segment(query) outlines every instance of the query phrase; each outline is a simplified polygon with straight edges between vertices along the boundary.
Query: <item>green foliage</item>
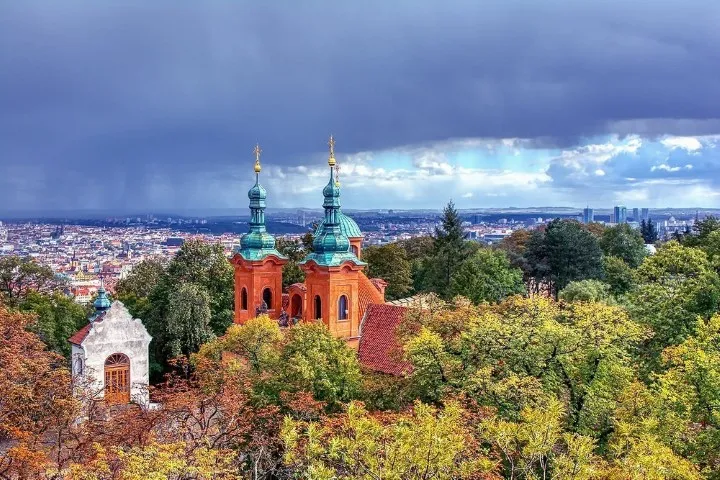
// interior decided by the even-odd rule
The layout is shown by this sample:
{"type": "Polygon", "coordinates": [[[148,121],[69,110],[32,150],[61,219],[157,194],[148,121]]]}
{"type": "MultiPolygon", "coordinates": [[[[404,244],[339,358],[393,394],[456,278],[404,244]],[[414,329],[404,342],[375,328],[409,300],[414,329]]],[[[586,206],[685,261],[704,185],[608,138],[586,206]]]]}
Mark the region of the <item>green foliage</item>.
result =
{"type": "Polygon", "coordinates": [[[441,227],[436,228],[435,235],[433,239],[433,255],[423,261],[420,276],[422,280],[420,288],[424,290],[434,292],[444,298],[448,298],[452,296],[450,283],[453,276],[470,254],[472,247],[465,239],[465,233],[462,227],[462,221],[453,203],[449,202],[444,210],[441,227]]]}
{"type": "Polygon", "coordinates": [[[282,390],[291,391],[304,391],[311,392],[316,400],[323,401],[331,408],[335,408],[339,402],[346,402],[354,398],[360,390],[361,378],[356,352],[350,348],[344,340],[335,338],[322,323],[302,323],[288,330],[286,342],[280,356],[284,381],[286,385],[282,390]]]}
{"type": "Polygon", "coordinates": [[[526,293],[521,270],[511,266],[507,256],[503,251],[482,248],[464,262],[451,278],[450,289],[451,294],[463,296],[477,304],[483,302],[496,303],[511,295],[526,293]]]}
{"type": "Polygon", "coordinates": [[[165,264],[160,258],[150,258],[142,261],[135,265],[128,276],[118,281],[115,290],[117,298],[125,305],[133,316],[144,320],[148,318],[150,311],[150,302],[149,297],[162,280],[165,273],[165,264]]]}
{"type": "Polygon", "coordinates": [[[600,245],[605,256],[613,256],[621,259],[627,263],[630,267],[634,268],[640,265],[647,254],[645,247],[645,243],[639,231],[631,228],[629,224],[623,223],[606,229],[600,239],[600,245]]]}
{"type": "Polygon", "coordinates": [[[76,303],[70,298],[57,292],[47,295],[32,291],[25,296],[18,308],[22,311],[32,313],[36,316],[36,320],[29,325],[29,330],[37,334],[40,339],[53,351],[62,355],[66,358],[70,359],[71,347],[67,339],[87,323],[89,313],[86,308],[76,303]]]}
{"type": "Polygon", "coordinates": [[[533,279],[536,285],[548,284],[555,295],[572,281],[588,279],[598,279],[602,277],[602,253],[597,238],[576,221],[555,219],[548,226],[544,232],[538,231],[534,232],[527,244],[525,259],[528,265],[527,276],[533,279]]]}
{"type": "Polygon", "coordinates": [[[598,280],[582,280],[571,282],[559,293],[559,299],[569,302],[583,301],[584,302],[608,302],[612,297],[610,292],[611,286],[598,280]]]}
{"type": "Polygon", "coordinates": [[[368,268],[367,275],[371,278],[380,278],[384,280],[388,283],[385,294],[387,300],[393,300],[404,297],[412,288],[411,265],[408,260],[406,250],[396,243],[391,243],[383,246],[372,246],[368,247],[363,250],[363,261],[368,262],[368,268]]]}
{"type": "Polygon", "coordinates": [[[56,277],[50,267],[38,263],[29,257],[9,256],[0,257],[0,299],[10,306],[15,307],[19,305],[31,291],[49,293],[60,290],[64,283],[56,277]]]}
{"type": "Polygon", "coordinates": [[[651,219],[646,220],[648,221],[642,220],[640,226],[640,233],[643,239],[646,244],[653,244],[658,241],[658,234],[657,230],[656,225],[651,219]]]}
{"type": "Polygon", "coordinates": [[[182,355],[189,355],[199,350],[200,346],[214,337],[210,324],[211,313],[210,306],[210,298],[207,292],[202,287],[192,283],[181,284],[175,291],[170,293],[168,301],[168,310],[165,317],[165,329],[166,351],[170,357],[176,357],[182,355]]]}
{"type": "Polygon", "coordinates": [[[658,356],[664,347],[681,343],[695,332],[698,318],[708,319],[720,307],[720,279],[711,266],[706,254],[698,248],[685,247],[674,241],[666,243],[655,255],[646,258],[642,265],[638,268],[636,276],[638,284],[630,295],[631,311],[638,321],[653,328],[655,334],[648,345],[648,360],[657,365],[658,356]]]}
{"type": "Polygon", "coordinates": [[[281,238],[276,238],[276,249],[282,254],[288,257],[288,261],[283,267],[283,288],[285,289],[289,286],[295,283],[300,283],[304,281],[305,275],[298,263],[303,260],[309,251],[304,245],[304,241],[296,240],[288,240],[281,238]]]}
{"type": "Polygon", "coordinates": [[[603,259],[604,281],[610,288],[610,292],[616,296],[620,296],[629,292],[635,286],[635,279],[633,269],[624,261],[618,257],[610,256],[605,256],[603,259]]]}

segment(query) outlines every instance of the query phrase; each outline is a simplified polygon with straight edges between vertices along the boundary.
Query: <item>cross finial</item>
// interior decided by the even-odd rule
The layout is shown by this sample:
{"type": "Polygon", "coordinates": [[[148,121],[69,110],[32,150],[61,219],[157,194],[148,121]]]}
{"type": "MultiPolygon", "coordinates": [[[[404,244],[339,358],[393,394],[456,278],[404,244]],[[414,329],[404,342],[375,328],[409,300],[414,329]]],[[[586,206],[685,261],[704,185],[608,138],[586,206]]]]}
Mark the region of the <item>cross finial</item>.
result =
{"type": "Polygon", "coordinates": [[[336,165],[334,150],[335,145],[335,141],[333,135],[330,135],[330,138],[328,143],[329,149],[329,153],[328,164],[332,167],[336,165]]]}
{"type": "Polygon", "coordinates": [[[261,169],[260,159],[260,155],[262,151],[259,146],[257,143],[253,151],[253,152],[255,156],[255,164],[254,169],[255,173],[260,173],[261,169]]]}

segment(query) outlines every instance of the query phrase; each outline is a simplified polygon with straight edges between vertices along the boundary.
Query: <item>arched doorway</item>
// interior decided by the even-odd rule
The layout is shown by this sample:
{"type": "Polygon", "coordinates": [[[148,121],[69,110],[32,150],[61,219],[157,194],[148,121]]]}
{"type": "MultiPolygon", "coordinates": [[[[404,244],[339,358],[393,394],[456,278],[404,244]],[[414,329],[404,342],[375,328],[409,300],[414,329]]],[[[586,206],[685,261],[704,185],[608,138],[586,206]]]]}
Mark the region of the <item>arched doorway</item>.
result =
{"type": "Polygon", "coordinates": [[[316,295],[314,300],[315,304],[314,317],[316,319],[322,319],[322,303],[321,299],[319,295],[316,295]]]}
{"type": "Polygon", "coordinates": [[[130,402],[130,362],[128,357],[121,353],[114,353],[106,359],[104,367],[105,389],[104,399],[107,403],[118,404],[130,402]]]}
{"type": "Polygon", "coordinates": [[[292,296],[291,303],[291,318],[298,318],[302,316],[302,299],[300,295],[296,294],[292,296]]]}
{"type": "Polygon", "coordinates": [[[263,290],[263,300],[266,305],[268,309],[273,309],[272,298],[272,290],[268,287],[263,290]]]}

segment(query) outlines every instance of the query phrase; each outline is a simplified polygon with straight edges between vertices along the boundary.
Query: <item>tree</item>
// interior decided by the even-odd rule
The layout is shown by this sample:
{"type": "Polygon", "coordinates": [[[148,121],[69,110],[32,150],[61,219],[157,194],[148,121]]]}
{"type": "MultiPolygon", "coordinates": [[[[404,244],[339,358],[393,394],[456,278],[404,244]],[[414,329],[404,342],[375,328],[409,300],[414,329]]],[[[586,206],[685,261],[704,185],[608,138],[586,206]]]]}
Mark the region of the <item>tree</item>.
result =
{"type": "Polygon", "coordinates": [[[522,271],[511,266],[506,254],[502,251],[484,248],[479,250],[471,257],[465,261],[451,279],[450,291],[454,295],[461,295],[476,303],[487,302],[496,303],[511,295],[525,293],[522,271]]]}
{"type": "Polygon", "coordinates": [[[282,429],[282,436],[285,446],[285,463],[304,478],[323,479],[354,479],[363,480],[386,479],[406,479],[410,480],[433,479],[443,480],[473,478],[492,474],[494,462],[484,456],[479,448],[473,448],[472,435],[473,426],[464,421],[464,412],[457,402],[449,401],[442,410],[418,402],[411,413],[376,415],[369,414],[359,403],[350,403],[346,414],[337,421],[315,422],[302,422],[286,419],[282,429]]]}
{"type": "Polygon", "coordinates": [[[529,230],[523,229],[514,230],[510,235],[506,237],[499,243],[498,248],[506,253],[512,266],[520,268],[524,272],[528,272],[528,266],[525,260],[525,253],[532,234],[529,230]]]}
{"type": "Polygon", "coordinates": [[[284,385],[282,391],[298,392],[303,391],[312,393],[315,399],[326,403],[329,409],[336,409],[339,402],[351,401],[359,392],[361,381],[360,369],[356,353],[344,340],[335,338],[323,323],[302,323],[288,330],[280,356],[282,368],[280,374],[284,385]]]}
{"type": "Polygon", "coordinates": [[[526,258],[530,267],[531,276],[538,283],[548,283],[555,295],[571,281],[589,279],[597,279],[602,277],[602,252],[595,236],[583,228],[578,222],[570,220],[554,219],[548,226],[544,233],[536,232],[529,241],[526,253],[526,258]]]}
{"type": "Polygon", "coordinates": [[[433,255],[427,259],[423,263],[421,276],[423,280],[422,288],[436,293],[442,297],[449,298],[451,294],[450,289],[451,278],[468,256],[471,248],[466,241],[461,219],[452,201],[444,208],[441,226],[436,228],[433,240],[433,255]]]}
{"type": "Polygon", "coordinates": [[[0,302],[0,363],[2,370],[0,377],[0,442],[4,445],[0,460],[0,478],[38,478],[51,464],[52,448],[61,442],[64,433],[74,421],[81,407],[72,394],[70,373],[65,366],[66,360],[55,353],[47,351],[42,341],[28,329],[32,321],[32,316],[9,311],[0,302]]]}
{"type": "Polygon", "coordinates": [[[637,270],[637,286],[630,295],[631,311],[640,322],[651,327],[654,331],[654,337],[648,342],[647,349],[648,359],[655,369],[658,365],[660,352],[667,346],[676,345],[682,342],[695,332],[698,317],[708,319],[720,307],[720,276],[713,270],[705,253],[698,248],[686,247],[674,241],[669,241],[655,255],[647,257],[643,263],[637,270]]]}
{"type": "Polygon", "coordinates": [[[603,259],[604,281],[610,288],[610,293],[616,296],[624,295],[630,291],[635,284],[635,280],[633,270],[625,261],[620,258],[612,256],[605,256],[603,259]]]}
{"type": "Polygon", "coordinates": [[[29,292],[20,305],[20,310],[35,315],[35,320],[29,324],[28,328],[39,336],[49,349],[69,359],[71,348],[67,339],[88,322],[88,313],[86,309],[61,293],[46,295],[36,292],[29,292]]]}
{"type": "Polygon", "coordinates": [[[28,257],[9,256],[0,258],[0,297],[4,297],[6,303],[11,306],[16,306],[32,291],[47,293],[60,289],[63,285],[62,281],[56,278],[51,268],[45,265],[40,264],[28,257]]]}
{"type": "Polygon", "coordinates": [[[295,283],[301,283],[305,280],[305,275],[298,263],[303,260],[308,252],[301,241],[297,240],[287,240],[279,237],[276,241],[276,249],[282,254],[288,257],[288,261],[283,267],[283,288],[285,289],[289,286],[295,283]]]}
{"type": "Polygon", "coordinates": [[[411,265],[407,258],[406,250],[396,243],[391,243],[383,246],[371,246],[364,249],[363,254],[363,260],[368,263],[368,276],[372,278],[381,278],[388,283],[385,293],[387,300],[394,300],[402,297],[412,290],[411,265]]]}
{"type": "Polygon", "coordinates": [[[654,222],[649,218],[646,223],[645,219],[641,221],[640,228],[640,233],[644,240],[645,244],[654,244],[658,239],[658,234],[656,226],[654,222]]]}
{"type": "Polygon", "coordinates": [[[640,233],[632,228],[626,222],[606,229],[599,241],[604,254],[607,256],[613,256],[624,260],[630,267],[635,268],[640,265],[647,253],[645,247],[645,243],[640,233]]]}
{"type": "Polygon", "coordinates": [[[177,290],[170,294],[168,302],[168,311],[166,317],[166,333],[165,337],[167,354],[171,357],[190,354],[198,351],[201,345],[212,339],[214,335],[210,326],[211,313],[210,306],[210,298],[207,292],[201,287],[192,283],[186,283],[179,286],[177,290]]]}
{"type": "Polygon", "coordinates": [[[570,282],[560,293],[558,297],[562,300],[569,302],[581,301],[586,302],[606,302],[611,299],[610,289],[610,285],[597,280],[583,280],[570,282]]]}
{"type": "Polygon", "coordinates": [[[125,304],[131,314],[135,317],[143,319],[147,319],[150,311],[150,302],[149,297],[162,280],[165,274],[166,263],[160,258],[150,258],[141,261],[133,267],[128,276],[118,281],[116,285],[115,291],[117,298],[125,304]]]}

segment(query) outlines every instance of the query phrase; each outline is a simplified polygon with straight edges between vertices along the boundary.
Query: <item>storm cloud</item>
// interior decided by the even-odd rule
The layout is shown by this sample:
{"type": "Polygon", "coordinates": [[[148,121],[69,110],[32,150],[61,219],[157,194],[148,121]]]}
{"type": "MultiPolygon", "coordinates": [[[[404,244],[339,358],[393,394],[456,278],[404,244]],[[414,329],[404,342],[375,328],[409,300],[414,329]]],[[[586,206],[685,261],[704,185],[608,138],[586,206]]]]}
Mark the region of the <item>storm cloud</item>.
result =
{"type": "MultiPolygon", "coordinates": [[[[321,0],[301,2],[148,2],[0,2],[0,196],[1,210],[57,208],[191,208],[244,206],[253,144],[261,142],[269,186],[278,206],[314,206],[320,203],[309,189],[322,181],[296,172],[322,165],[327,135],[336,135],[338,151],[348,158],[347,175],[358,165],[392,172],[394,159],[379,164],[382,154],[412,151],[448,155],[430,147],[452,139],[520,139],[520,163],[509,169],[546,188],[558,189],[557,201],[582,204],[588,199],[573,197],[574,188],[582,189],[582,173],[554,158],[555,153],[580,149],[608,134],[623,143],[631,134],[657,146],[665,135],[703,136],[720,134],[720,4],[709,0],[651,2],[610,0],[602,2],[548,1],[389,1],[333,2],[321,0]],[[544,159],[537,159],[536,151],[548,152],[544,159]]],[[[440,206],[447,198],[412,196],[413,186],[390,198],[399,205],[380,205],[370,186],[359,181],[346,194],[346,204],[353,208],[440,206]]],[[[696,181],[699,168],[684,168],[689,162],[653,158],[647,175],[659,181],[674,173],[681,181],[696,181]]],[[[591,173],[628,171],[621,176],[604,175],[607,189],[629,186],[618,178],[640,178],[632,159],[619,155],[591,173]]],[[[485,183],[502,174],[506,205],[534,201],[532,195],[513,195],[508,174],[498,170],[476,178],[485,183]]],[[[428,177],[445,175],[443,162],[415,155],[407,168],[421,180],[426,166],[434,170],[428,177]]],[[[700,161],[704,172],[720,167],[716,152],[700,161]]],[[[466,203],[484,206],[480,194],[465,195],[466,203]]],[[[491,168],[479,160],[463,168],[491,168]]],[[[610,198],[599,189],[592,200],[610,198]]]]}

